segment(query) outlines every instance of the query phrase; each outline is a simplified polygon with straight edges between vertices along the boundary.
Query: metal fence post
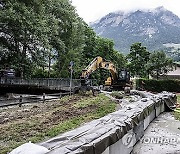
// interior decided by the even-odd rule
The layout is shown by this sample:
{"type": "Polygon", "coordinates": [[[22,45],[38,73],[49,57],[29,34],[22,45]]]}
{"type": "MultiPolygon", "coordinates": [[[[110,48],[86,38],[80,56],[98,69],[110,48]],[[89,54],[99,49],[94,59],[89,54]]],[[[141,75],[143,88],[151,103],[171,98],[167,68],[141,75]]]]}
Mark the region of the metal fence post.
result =
{"type": "Polygon", "coordinates": [[[43,104],[45,101],[45,93],[43,93],[43,104]]]}
{"type": "Polygon", "coordinates": [[[19,107],[23,106],[22,105],[22,95],[20,95],[19,100],[19,107]]]}

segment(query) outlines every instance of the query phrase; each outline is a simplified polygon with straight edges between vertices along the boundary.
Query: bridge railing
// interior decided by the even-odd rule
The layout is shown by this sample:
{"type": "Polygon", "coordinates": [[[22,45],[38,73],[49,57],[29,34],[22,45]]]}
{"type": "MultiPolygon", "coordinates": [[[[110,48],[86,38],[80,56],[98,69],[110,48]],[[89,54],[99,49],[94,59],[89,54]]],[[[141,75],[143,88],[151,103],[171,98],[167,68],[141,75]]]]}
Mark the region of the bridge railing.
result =
{"type": "MultiPolygon", "coordinates": [[[[0,80],[0,84],[6,84],[23,85],[34,85],[38,86],[55,87],[59,88],[62,87],[70,87],[70,79],[68,78],[38,78],[30,79],[14,78],[9,78],[1,77],[0,80]]],[[[81,83],[80,79],[72,79],[72,87],[80,86],[81,84],[81,83]]],[[[96,80],[90,80],[91,86],[95,83],[94,81],[96,80]]]]}

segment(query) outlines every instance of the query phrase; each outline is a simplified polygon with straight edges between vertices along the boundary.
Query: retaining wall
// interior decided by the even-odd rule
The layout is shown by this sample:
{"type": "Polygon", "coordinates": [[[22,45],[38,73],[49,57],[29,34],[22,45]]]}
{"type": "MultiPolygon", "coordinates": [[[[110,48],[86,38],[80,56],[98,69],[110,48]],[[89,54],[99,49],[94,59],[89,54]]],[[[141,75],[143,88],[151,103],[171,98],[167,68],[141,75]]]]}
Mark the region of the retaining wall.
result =
{"type": "Polygon", "coordinates": [[[65,133],[40,144],[50,150],[49,154],[75,154],[73,153],[79,154],[83,153],[84,154],[128,154],[132,151],[133,147],[136,143],[144,134],[145,129],[146,129],[152,120],[167,109],[172,109],[176,102],[176,95],[167,92],[161,93],[155,95],[150,93],[144,92],[132,91],[133,94],[141,95],[142,99],[129,105],[124,108],[99,119],[88,123],[83,126],[73,130],[65,133]]]}

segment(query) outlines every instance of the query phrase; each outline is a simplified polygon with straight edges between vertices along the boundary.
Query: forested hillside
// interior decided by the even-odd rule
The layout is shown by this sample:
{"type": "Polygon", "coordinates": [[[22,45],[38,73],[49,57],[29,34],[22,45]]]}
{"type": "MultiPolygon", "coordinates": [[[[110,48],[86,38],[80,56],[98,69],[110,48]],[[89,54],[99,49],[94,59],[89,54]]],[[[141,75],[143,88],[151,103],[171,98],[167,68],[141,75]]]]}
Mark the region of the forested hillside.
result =
{"type": "Polygon", "coordinates": [[[33,77],[61,77],[65,78],[70,76],[69,69],[70,60],[74,62],[74,70],[73,74],[74,78],[79,78],[81,72],[94,57],[99,56],[111,60],[119,67],[123,67],[124,63],[124,56],[113,49],[114,45],[113,41],[96,36],[95,32],[78,16],[75,9],[68,0],[33,0],[29,1],[25,0],[2,0],[0,3],[0,69],[11,68],[15,70],[18,77],[30,78],[33,77]]]}

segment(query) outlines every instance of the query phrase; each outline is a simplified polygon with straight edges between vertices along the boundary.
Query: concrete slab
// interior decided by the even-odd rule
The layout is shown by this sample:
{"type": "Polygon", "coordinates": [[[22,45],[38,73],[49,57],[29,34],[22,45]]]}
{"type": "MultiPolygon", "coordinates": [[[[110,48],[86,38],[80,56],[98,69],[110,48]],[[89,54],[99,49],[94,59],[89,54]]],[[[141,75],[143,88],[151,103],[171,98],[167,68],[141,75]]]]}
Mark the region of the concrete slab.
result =
{"type": "Polygon", "coordinates": [[[132,154],[153,154],[151,153],[157,154],[155,153],[162,154],[179,154],[180,152],[180,121],[174,119],[172,113],[166,112],[161,114],[160,114],[158,118],[151,122],[149,126],[146,130],[143,138],[135,145],[133,149],[132,154]]]}
{"type": "Polygon", "coordinates": [[[109,147],[107,148],[106,149],[102,154],[109,154],[109,147]]]}

